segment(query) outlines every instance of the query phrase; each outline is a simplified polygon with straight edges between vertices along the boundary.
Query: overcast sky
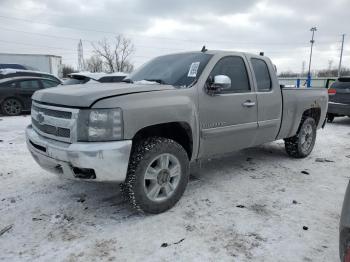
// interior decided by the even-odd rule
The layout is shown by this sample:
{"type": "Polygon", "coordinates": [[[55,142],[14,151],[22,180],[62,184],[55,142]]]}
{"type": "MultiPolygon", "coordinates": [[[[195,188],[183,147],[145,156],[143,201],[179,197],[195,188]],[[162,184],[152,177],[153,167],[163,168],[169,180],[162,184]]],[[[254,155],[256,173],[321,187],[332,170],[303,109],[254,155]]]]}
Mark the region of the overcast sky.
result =
{"type": "Polygon", "coordinates": [[[341,34],[346,33],[343,65],[350,68],[350,0],[288,0],[223,0],[219,1],[205,0],[198,1],[182,0],[171,1],[159,0],[74,0],[0,0],[0,52],[17,53],[35,53],[59,55],[63,57],[63,63],[77,66],[77,47],[79,38],[83,40],[84,58],[88,58],[92,53],[91,43],[106,38],[112,40],[116,34],[122,33],[134,42],[136,51],[131,60],[138,66],[156,55],[192,50],[200,50],[204,43],[208,49],[236,50],[257,53],[263,50],[277,66],[279,72],[289,70],[300,72],[304,60],[307,69],[310,49],[311,27],[317,26],[312,67],[314,69],[328,68],[330,59],[334,61],[332,67],[337,67],[339,60],[341,34]]]}

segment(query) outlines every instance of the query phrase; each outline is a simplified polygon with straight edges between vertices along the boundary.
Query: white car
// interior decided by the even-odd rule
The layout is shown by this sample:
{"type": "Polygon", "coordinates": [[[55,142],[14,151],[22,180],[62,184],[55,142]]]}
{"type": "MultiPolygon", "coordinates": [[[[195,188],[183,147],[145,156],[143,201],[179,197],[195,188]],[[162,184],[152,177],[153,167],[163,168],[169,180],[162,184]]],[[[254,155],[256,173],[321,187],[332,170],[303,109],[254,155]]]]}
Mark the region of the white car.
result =
{"type": "Polygon", "coordinates": [[[83,72],[79,72],[77,73],[72,73],[68,75],[68,79],[65,80],[63,84],[66,85],[80,84],[91,83],[95,83],[99,82],[103,83],[112,82],[121,82],[124,78],[128,76],[128,74],[121,72],[109,73],[111,74],[103,73],[99,73],[83,72]]]}

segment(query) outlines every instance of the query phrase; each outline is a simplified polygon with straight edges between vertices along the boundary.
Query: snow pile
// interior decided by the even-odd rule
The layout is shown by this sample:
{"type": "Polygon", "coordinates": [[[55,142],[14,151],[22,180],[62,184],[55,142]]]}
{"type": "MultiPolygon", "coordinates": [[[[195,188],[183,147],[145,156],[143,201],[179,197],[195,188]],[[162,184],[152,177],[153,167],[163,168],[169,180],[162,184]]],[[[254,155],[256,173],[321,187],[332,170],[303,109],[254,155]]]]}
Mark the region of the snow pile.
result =
{"type": "Polygon", "coordinates": [[[158,215],[141,215],[128,208],[121,198],[118,184],[99,184],[61,180],[38,167],[25,147],[24,128],[30,121],[30,116],[0,117],[0,231],[10,226],[0,237],[0,261],[113,261],[320,261],[338,261],[338,225],[343,195],[349,179],[350,133],[350,118],[340,118],[319,132],[315,149],[307,159],[290,159],[284,151],[283,140],[232,154],[223,158],[205,161],[201,175],[192,177],[184,196],[176,206],[168,212],[158,215]]]}

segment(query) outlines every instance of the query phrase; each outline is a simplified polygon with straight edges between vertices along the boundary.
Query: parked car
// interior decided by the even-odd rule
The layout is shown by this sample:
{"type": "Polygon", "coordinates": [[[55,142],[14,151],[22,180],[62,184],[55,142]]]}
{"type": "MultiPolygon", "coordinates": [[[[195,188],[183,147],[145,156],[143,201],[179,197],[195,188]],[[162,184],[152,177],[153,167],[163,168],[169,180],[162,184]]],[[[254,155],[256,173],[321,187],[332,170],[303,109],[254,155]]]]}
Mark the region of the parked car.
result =
{"type": "Polygon", "coordinates": [[[339,234],[339,248],[340,260],[343,262],[349,262],[350,260],[350,182],[347,187],[346,192],[344,198],[341,215],[340,221],[339,234]]]}
{"type": "Polygon", "coordinates": [[[129,76],[123,83],[103,84],[92,84],[84,88],[71,86],[41,90],[33,95],[32,124],[26,128],[27,145],[36,162],[45,169],[67,178],[95,181],[112,181],[122,183],[122,191],[135,209],[150,213],[160,213],[172,207],[181,197],[186,188],[191,168],[196,168],[201,159],[218,155],[284,138],[286,151],[291,157],[300,158],[308,156],[314,148],[317,129],[324,126],[327,111],[328,97],[326,88],[299,89],[295,88],[280,88],[273,64],[267,57],[238,52],[205,51],[174,54],[159,57],[154,59],[129,76]]]}
{"type": "Polygon", "coordinates": [[[66,85],[73,85],[77,84],[94,83],[98,82],[105,83],[116,82],[120,82],[129,74],[118,72],[108,74],[104,73],[95,73],[85,72],[81,72],[79,73],[72,73],[68,75],[68,79],[65,80],[63,84],[66,85]]]}
{"type": "Polygon", "coordinates": [[[27,70],[29,69],[24,66],[25,65],[16,64],[0,64],[0,69],[18,69],[23,70],[27,70]]]}
{"type": "Polygon", "coordinates": [[[30,77],[16,77],[1,79],[0,82],[0,107],[3,114],[12,116],[18,115],[23,111],[29,111],[31,107],[31,98],[34,92],[43,89],[53,87],[60,85],[60,82],[48,78],[34,77],[30,77]]]}
{"type": "Polygon", "coordinates": [[[349,116],[350,118],[350,77],[340,77],[342,78],[338,78],[335,82],[331,84],[330,88],[328,89],[329,97],[328,112],[327,116],[328,122],[333,122],[333,121],[335,117],[344,116],[349,116]]]}
{"type": "Polygon", "coordinates": [[[101,77],[101,78],[98,79],[99,82],[104,83],[121,82],[128,76],[128,74],[120,72],[114,72],[116,73],[111,73],[101,77]]]}
{"type": "Polygon", "coordinates": [[[99,78],[105,75],[105,73],[96,73],[84,72],[80,72],[78,73],[74,73],[68,74],[68,78],[63,81],[63,85],[69,85],[84,84],[90,81],[93,83],[97,83],[99,78]]]}
{"type": "Polygon", "coordinates": [[[0,69],[0,79],[16,77],[24,76],[40,77],[50,79],[56,82],[62,83],[60,79],[57,77],[51,74],[43,72],[30,70],[11,69],[7,68],[8,69],[0,69]]]}

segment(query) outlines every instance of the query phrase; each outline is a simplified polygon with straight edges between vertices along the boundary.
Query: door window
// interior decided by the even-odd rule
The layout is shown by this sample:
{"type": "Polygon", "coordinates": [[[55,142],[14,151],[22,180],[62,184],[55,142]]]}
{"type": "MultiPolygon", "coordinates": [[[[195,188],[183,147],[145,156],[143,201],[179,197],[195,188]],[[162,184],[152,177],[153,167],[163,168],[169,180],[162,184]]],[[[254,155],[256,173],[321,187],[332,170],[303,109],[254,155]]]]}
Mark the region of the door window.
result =
{"type": "Polygon", "coordinates": [[[259,92],[266,92],[271,90],[272,84],[270,74],[267,65],[265,61],[260,59],[252,58],[251,61],[253,68],[255,76],[257,83],[257,88],[259,92]]]}
{"type": "Polygon", "coordinates": [[[244,60],[240,57],[236,56],[229,56],[225,57],[218,61],[211,73],[212,78],[217,75],[224,75],[228,76],[231,80],[231,87],[222,91],[221,93],[239,93],[250,92],[250,88],[248,76],[244,60]]]}
{"type": "Polygon", "coordinates": [[[26,80],[24,81],[20,81],[19,83],[19,87],[25,89],[39,89],[40,87],[39,81],[35,80],[26,80]]]}
{"type": "Polygon", "coordinates": [[[58,83],[53,81],[47,80],[41,80],[43,85],[43,89],[44,88],[56,87],[58,84],[58,83]]]}
{"type": "Polygon", "coordinates": [[[16,82],[6,82],[2,84],[0,84],[0,88],[16,88],[16,82]]]}

